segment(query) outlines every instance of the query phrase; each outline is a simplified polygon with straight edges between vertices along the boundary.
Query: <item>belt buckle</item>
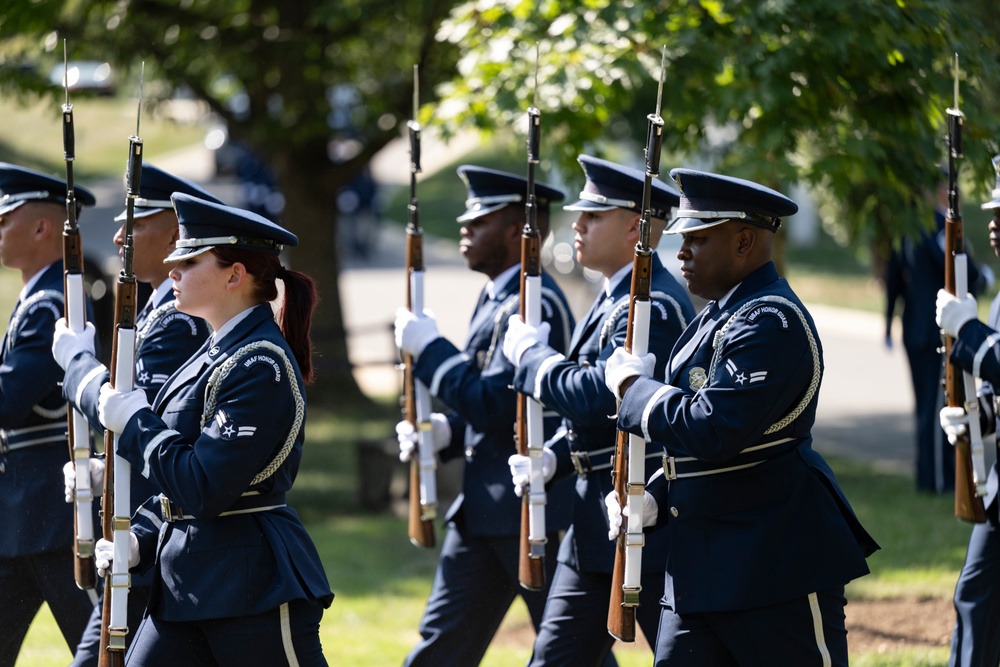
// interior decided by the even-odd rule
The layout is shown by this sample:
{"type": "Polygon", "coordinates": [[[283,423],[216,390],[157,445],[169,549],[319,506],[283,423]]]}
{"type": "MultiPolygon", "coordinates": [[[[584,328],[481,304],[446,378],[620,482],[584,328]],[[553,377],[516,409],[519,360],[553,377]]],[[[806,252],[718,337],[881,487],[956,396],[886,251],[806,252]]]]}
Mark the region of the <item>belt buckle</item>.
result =
{"type": "Polygon", "coordinates": [[[175,518],[172,513],[170,500],[165,496],[161,496],[160,500],[161,508],[161,513],[164,521],[170,522],[174,522],[175,518]]]}
{"type": "Polygon", "coordinates": [[[676,480],[677,478],[676,462],[675,457],[664,455],[662,458],[663,463],[662,465],[665,477],[669,480],[676,480]]]}
{"type": "Polygon", "coordinates": [[[571,451],[570,455],[572,463],[578,475],[585,478],[591,467],[588,451],[571,451]]]}
{"type": "Polygon", "coordinates": [[[6,429],[0,429],[0,454],[5,454],[9,452],[9,439],[8,434],[6,429]]]}

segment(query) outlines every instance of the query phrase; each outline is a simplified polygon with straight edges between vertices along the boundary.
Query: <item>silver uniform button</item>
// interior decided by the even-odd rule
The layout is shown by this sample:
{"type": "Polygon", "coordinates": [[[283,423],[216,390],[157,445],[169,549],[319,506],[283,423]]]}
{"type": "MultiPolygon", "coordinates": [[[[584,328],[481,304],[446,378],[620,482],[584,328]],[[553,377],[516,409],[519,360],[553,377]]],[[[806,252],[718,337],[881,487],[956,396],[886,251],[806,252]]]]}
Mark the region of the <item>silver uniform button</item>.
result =
{"type": "Polygon", "coordinates": [[[670,507],[670,512],[673,517],[678,517],[679,515],[679,510],[675,507],[670,507]]]}

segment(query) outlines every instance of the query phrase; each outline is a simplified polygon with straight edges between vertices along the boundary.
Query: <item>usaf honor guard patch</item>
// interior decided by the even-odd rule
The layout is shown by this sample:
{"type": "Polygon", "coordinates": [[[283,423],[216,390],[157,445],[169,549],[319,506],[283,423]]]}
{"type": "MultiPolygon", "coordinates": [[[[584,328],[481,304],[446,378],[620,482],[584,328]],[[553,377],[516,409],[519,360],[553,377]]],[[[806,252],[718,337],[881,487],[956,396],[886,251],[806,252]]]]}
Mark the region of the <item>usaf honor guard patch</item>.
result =
{"type": "Polygon", "coordinates": [[[219,410],[215,417],[221,438],[228,441],[240,437],[251,437],[256,431],[256,426],[239,426],[232,420],[226,414],[223,410],[219,410]]]}

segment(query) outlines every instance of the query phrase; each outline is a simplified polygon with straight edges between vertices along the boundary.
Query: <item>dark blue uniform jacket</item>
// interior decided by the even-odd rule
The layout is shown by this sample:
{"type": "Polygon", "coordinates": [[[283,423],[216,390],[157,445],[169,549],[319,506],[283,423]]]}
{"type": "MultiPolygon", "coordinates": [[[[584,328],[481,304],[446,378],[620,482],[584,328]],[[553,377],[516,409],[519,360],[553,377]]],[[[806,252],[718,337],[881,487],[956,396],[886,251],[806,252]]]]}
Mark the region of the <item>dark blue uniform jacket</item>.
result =
{"type": "Polygon", "coordinates": [[[722,310],[711,314],[711,303],[676,342],[666,384],[640,376],[625,395],[619,414],[618,426],[661,445],[672,458],[677,478],[669,482],[662,473],[647,487],[658,503],[658,527],[665,525],[671,545],[666,563],[665,603],[679,613],[726,611],[760,607],[824,590],[833,590],[868,572],[865,558],[878,547],[859,523],[825,462],[811,447],[811,437],[823,367],[821,344],[811,316],[770,262],[745,278],[722,310]],[[721,474],[697,474],[732,467],[721,474]]]}
{"type": "MultiPolygon", "coordinates": [[[[294,509],[283,505],[298,471],[304,435],[305,405],[304,388],[296,362],[274,319],[269,304],[258,305],[218,343],[207,342],[161,389],[152,408],[139,411],[129,422],[119,439],[117,453],[131,462],[134,474],[142,474],[172,502],[171,514],[197,518],[163,522],[157,533],[142,520],[133,523],[140,545],[140,571],[157,565],[148,611],[157,617],[171,622],[259,614],[295,599],[314,600],[327,607],[333,599],[317,552],[294,509]],[[258,513],[247,510],[278,506],[258,513]]],[[[156,511],[152,502],[139,511],[156,511]]]]}

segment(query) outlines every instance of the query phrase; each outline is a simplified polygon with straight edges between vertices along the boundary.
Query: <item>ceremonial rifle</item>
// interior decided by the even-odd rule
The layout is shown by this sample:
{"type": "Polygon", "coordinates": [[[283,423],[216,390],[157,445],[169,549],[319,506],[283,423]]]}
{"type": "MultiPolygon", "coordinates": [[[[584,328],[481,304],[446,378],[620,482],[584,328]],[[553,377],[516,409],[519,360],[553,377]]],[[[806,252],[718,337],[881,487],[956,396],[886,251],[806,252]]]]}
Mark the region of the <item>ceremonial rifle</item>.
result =
{"type": "MultiPolygon", "coordinates": [[[[982,496],[986,494],[986,477],[983,446],[979,420],[978,401],[975,379],[949,362],[954,341],[953,337],[944,335],[945,389],[948,407],[964,407],[968,415],[968,430],[955,440],[955,517],[977,523],[985,522],[986,518],[982,496]]],[[[963,224],[959,206],[959,187],[955,160],[963,156],[961,133],[963,122],[963,115],[959,108],[959,73],[958,56],[956,53],[954,68],[954,108],[948,108],[948,207],[945,225],[945,290],[963,299],[968,292],[967,279],[967,259],[964,248],[963,224]]]]}
{"type": "MultiPolygon", "coordinates": [[[[618,430],[612,472],[614,488],[620,506],[628,507],[627,530],[621,530],[617,539],[608,617],[608,632],[620,641],[631,642],[635,640],[635,615],[641,589],[641,562],[644,537],[642,526],[642,514],[645,489],[645,439],[618,430]]],[[[626,351],[639,356],[647,354],[651,303],[650,295],[652,263],[652,249],[650,243],[652,182],[659,174],[660,154],[664,121],[660,116],[665,70],[665,47],[661,59],[661,68],[655,113],[647,116],[648,126],[645,153],[645,173],[638,241],[635,246],[625,347],[626,351]]]]}
{"type": "MultiPolygon", "coordinates": [[[[527,590],[541,590],[545,583],[544,558],[547,539],[545,520],[546,494],[542,469],[544,438],[542,406],[534,398],[517,393],[516,442],[518,454],[529,457],[529,485],[522,495],[522,508],[520,530],[519,584],[527,590]]],[[[537,328],[541,323],[541,287],[540,253],[542,240],[537,223],[537,207],[535,191],[535,167],[539,163],[540,125],[541,112],[537,107],[538,50],[536,46],[535,88],[534,93],[536,99],[528,110],[527,167],[527,189],[524,226],[522,230],[520,296],[520,316],[526,324],[537,328]]]]}
{"type": "MultiPolygon", "coordinates": [[[[82,334],[86,325],[86,302],[83,279],[83,263],[82,240],[77,222],[77,209],[73,172],[73,163],[75,159],[75,137],[73,107],[69,100],[68,63],[66,44],[64,39],[64,78],[65,102],[62,106],[64,155],[67,187],[66,202],[67,216],[63,231],[64,299],[64,314],[69,330],[82,334]]],[[[90,455],[90,430],[87,418],[80,410],[70,407],[67,417],[70,458],[75,468],[74,517],[74,575],[77,586],[85,590],[95,589],[96,573],[94,559],[93,490],[91,486],[90,455]]]]}
{"type": "MultiPolygon", "coordinates": [[[[99,655],[100,667],[119,667],[123,665],[129,630],[127,623],[127,601],[130,585],[129,565],[130,529],[130,487],[131,467],[129,462],[115,453],[120,436],[107,429],[105,435],[106,466],[102,520],[104,538],[114,543],[112,568],[107,575],[102,613],[101,638],[99,655]]],[[[126,165],[126,212],[123,263],[116,287],[115,302],[115,325],[112,350],[111,387],[123,392],[133,391],[134,386],[137,285],[133,269],[134,241],[133,237],[135,201],[139,194],[143,146],[139,133],[142,95],[142,73],[140,79],[136,134],[129,137],[129,153],[126,165]]]]}
{"type": "MultiPolygon", "coordinates": [[[[413,376],[413,356],[404,352],[404,418],[410,422],[418,436],[418,448],[411,455],[409,494],[408,533],[411,542],[416,546],[435,547],[434,522],[437,515],[436,460],[432,437],[430,394],[425,385],[413,376]]],[[[419,209],[416,190],[416,177],[420,170],[420,125],[418,121],[419,95],[418,65],[414,65],[413,119],[407,123],[410,141],[410,200],[408,206],[409,217],[406,229],[406,265],[407,281],[406,308],[419,316],[424,311],[424,267],[421,229],[419,223],[419,209]]]]}

